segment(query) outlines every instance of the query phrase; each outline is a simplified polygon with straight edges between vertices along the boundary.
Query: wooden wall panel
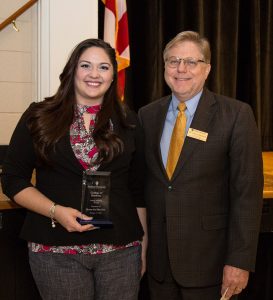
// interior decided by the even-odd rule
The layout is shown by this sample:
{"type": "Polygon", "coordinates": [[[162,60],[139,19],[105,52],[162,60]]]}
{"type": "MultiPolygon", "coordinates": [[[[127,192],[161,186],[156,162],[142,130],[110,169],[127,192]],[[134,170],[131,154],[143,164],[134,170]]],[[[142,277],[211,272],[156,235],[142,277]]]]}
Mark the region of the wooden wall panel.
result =
{"type": "MultiPolygon", "coordinates": [[[[37,27],[36,21],[37,19],[37,4],[25,12],[16,20],[16,24],[20,32],[16,32],[10,24],[0,32],[0,145],[8,145],[11,135],[18,121],[22,114],[32,101],[36,101],[37,89],[37,27]]],[[[13,13],[23,6],[28,0],[0,0],[0,22],[2,22],[13,13]]]]}

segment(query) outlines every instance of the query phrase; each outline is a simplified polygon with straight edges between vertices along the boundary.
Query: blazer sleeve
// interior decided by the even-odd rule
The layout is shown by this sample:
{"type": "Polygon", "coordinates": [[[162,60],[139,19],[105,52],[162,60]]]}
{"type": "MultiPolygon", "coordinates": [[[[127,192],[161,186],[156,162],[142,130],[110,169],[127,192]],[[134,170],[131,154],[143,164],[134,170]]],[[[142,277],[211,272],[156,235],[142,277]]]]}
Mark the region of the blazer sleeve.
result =
{"type": "Polygon", "coordinates": [[[28,187],[33,186],[31,183],[32,172],[35,167],[36,157],[34,150],[31,136],[29,131],[26,125],[26,121],[24,115],[23,115],[19,121],[12,135],[10,143],[7,152],[6,156],[3,163],[3,172],[1,178],[1,182],[4,193],[11,199],[18,193],[24,189],[28,187]]]}
{"type": "Polygon", "coordinates": [[[144,153],[144,140],[143,131],[140,125],[136,115],[134,113],[135,133],[135,151],[131,162],[130,169],[129,180],[129,184],[135,203],[136,207],[146,207],[144,199],[144,194],[145,174],[146,166],[145,162],[144,153]]]}
{"type": "Polygon", "coordinates": [[[261,144],[255,120],[251,109],[249,105],[243,103],[241,106],[236,118],[231,137],[230,143],[229,160],[230,173],[229,186],[230,212],[227,251],[226,264],[238,267],[247,270],[254,271],[260,224],[263,194],[263,172],[261,144]]]}

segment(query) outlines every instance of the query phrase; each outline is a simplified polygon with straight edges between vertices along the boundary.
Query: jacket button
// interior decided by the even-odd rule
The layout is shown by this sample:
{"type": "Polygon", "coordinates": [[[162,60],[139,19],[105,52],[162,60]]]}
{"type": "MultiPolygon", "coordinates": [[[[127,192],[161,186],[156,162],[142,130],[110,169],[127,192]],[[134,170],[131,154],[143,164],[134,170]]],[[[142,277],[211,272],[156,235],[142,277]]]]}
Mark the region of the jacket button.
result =
{"type": "Polygon", "coordinates": [[[172,191],[173,187],[172,189],[172,186],[168,186],[168,191],[172,191]]]}

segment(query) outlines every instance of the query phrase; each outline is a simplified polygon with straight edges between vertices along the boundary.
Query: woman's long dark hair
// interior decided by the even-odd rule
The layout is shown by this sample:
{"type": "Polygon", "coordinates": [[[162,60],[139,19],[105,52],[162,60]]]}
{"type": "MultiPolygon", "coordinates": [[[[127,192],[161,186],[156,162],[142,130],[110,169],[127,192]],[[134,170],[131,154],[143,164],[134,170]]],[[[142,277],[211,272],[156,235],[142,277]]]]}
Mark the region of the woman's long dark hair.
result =
{"type": "Polygon", "coordinates": [[[115,50],[107,43],[99,39],[87,39],[78,44],[74,49],[69,58],[60,76],[60,85],[55,95],[48,97],[43,101],[31,106],[29,110],[26,112],[27,124],[32,136],[35,150],[40,161],[44,163],[51,163],[48,156],[49,150],[54,149],[55,144],[64,136],[66,135],[73,121],[75,105],[75,96],[74,79],[79,59],[83,52],[90,47],[98,47],[103,49],[108,56],[113,66],[113,81],[104,96],[102,106],[100,112],[98,113],[93,135],[94,140],[99,150],[99,155],[98,160],[101,162],[109,162],[116,156],[123,151],[123,144],[119,137],[112,131],[109,125],[109,120],[113,115],[117,116],[121,125],[127,127],[125,109],[118,97],[117,88],[117,64],[115,50]]]}

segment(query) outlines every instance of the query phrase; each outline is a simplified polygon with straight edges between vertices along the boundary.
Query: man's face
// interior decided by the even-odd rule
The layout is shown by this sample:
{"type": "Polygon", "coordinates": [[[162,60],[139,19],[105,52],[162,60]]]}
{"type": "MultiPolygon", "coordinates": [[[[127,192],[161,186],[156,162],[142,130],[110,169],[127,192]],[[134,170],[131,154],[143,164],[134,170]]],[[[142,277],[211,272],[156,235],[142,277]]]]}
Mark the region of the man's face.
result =
{"type": "Polygon", "coordinates": [[[185,61],[181,60],[179,64],[175,67],[171,67],[169,63],[165,62],[165,72],[164,74],[166,82],[172,91],[179,101],[183,102],[190,99],[198,93],[203,87],[206,79],[210,71],[211,65],[203,62],[198,62],[198,60],[204,60],[203,56],[199,48],[195,43],[189,41],[185,41],[180,43],[169,49],[165,56],[167,60],[171,58],[176,59],[178,58],[183,59],[191,60],[197,62],[196,65],[184,63],[185,61]]]}

